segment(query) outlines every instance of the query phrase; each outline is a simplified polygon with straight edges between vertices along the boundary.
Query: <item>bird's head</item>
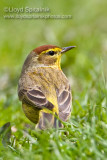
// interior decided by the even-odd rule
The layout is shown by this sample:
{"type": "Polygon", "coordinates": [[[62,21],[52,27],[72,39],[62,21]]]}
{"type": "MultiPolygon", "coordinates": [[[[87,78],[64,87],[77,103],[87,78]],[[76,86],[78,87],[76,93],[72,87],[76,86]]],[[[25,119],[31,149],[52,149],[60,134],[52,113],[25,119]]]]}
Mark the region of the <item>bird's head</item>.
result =
{"type": "Polygon", "coordinates": [[[60,68],[61,55],[65,52],[75,47],[76,46],[72,46],[61,48],[57,46],[51,45],[44,45],[39,47],[38,47],[32,51],[36,54],[36,56],[37,64],[40,65],[52,66],[60,68]]]}

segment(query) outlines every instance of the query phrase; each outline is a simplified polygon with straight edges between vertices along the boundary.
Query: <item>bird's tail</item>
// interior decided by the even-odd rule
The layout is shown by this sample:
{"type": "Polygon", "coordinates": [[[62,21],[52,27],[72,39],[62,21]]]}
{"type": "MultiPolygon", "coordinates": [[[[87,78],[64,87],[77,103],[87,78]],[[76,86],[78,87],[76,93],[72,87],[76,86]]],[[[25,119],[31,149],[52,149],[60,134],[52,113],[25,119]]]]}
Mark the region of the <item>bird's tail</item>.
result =
{"type": "Polygon", "coordinates": [[[56,116],[50,113],[48,113],[42,112],[40,118],[38,125],[37,123],[37,128],[42,129],[55,128],[59,127],[60,128],[64,127],[63,126],[63,124],[55,117],[56,116]]]}

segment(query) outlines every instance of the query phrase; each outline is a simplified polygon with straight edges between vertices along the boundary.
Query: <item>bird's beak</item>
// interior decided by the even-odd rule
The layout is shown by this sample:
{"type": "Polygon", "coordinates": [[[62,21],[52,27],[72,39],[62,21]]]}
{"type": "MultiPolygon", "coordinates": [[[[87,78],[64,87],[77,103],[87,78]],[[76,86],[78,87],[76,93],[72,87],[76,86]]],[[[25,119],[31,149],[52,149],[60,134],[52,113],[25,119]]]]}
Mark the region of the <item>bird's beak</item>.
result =
{"type": "Polygon", "coordinates": [[[72,49],[76,47],[77,46],[71,46],[67,47],[63,47],[61,53],[67,52],[67,51],[72,49]]]}

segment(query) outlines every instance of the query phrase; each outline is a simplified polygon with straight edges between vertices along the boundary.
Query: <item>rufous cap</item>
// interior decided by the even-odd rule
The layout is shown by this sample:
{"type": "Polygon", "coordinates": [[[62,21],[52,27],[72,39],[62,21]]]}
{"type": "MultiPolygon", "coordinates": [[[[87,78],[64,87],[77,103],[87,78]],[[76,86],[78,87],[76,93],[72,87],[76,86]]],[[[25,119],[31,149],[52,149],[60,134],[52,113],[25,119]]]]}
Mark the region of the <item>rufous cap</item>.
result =
{"type": "Polygon", "coordinates": [[[44,45],[40,46],[34,49],[33,51],[38,54],[40,54],[40,53],[49,49],[56,48],[60,48],[60,47],[53,45],[44,45]]]}

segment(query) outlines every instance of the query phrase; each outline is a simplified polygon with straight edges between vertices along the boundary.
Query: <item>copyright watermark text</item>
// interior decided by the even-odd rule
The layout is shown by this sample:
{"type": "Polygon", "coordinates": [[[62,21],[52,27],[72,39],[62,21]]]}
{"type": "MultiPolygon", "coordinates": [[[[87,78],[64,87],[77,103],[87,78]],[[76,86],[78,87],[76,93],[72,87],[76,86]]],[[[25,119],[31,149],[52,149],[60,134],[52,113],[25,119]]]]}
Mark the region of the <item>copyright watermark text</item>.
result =
{"type": "Polygon", "coordinates": [[[16,8],[14,7],[4,7],[4,12],[9,13],[39,13],[50,12],[50,9],[48,7],[44,8],[39,7],[41,8],[32,8],[27,6],[27,7],[16,8]]]}
{"type": "Polygon", "coordinates": [[[22,19],[20,20],[25,19],[72,19],[72,15],[53,15],[49,12],[52,12],[49,10],[51,9],[47,7],[43,8],[42,7],[36,8],[37,7],[33,8],[29,7],[28,6],[26,7],[21,7],[19,8],[15,7],[17,8],[13,7],[4,7],[4,13],[3,18],[6,19],[22,19]]]}
{"type": "Polygon", "coordinates": [[[4,19],[72,19],[72,16],[70,15],[4,15],[4,19]]]}

